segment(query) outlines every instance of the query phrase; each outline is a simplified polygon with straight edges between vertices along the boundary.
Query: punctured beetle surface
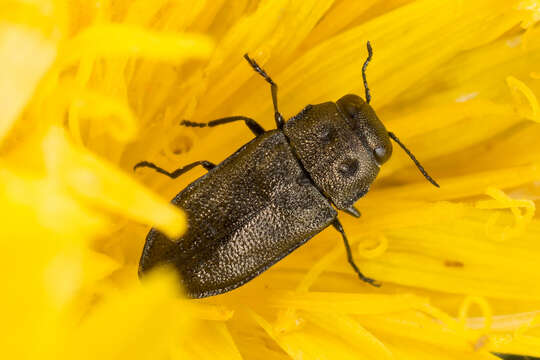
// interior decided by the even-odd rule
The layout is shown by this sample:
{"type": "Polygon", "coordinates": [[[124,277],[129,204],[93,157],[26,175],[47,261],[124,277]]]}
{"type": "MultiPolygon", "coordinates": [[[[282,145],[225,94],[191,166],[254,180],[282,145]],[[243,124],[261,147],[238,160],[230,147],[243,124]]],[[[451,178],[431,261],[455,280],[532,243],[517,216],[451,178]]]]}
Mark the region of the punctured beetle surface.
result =
{"type": "Polygon", "coordinates": [[[402,147],[429,181],[438,186],[409,151],[394,134],[388,132],[369,104],[371,98],[364,73],[372,55],[371,47],[368,41],[367,46],[369,55],[362,69],[366,100],[352,94],[343,96],[338,101],[306,106],[300,113],[285,122],[277,107],[277,86],[261,67],[245,54],[245,60],[270,84],[277,129],[266,131],[254,120],[243,116],[235,116],[202,123],[183,121],[182,125],[195,127],[216,126],[243,120],[256,137],[218,165],[205,161],[199,161],[169,172],[148,161],[139,162],[135,167],[149,167],[172,178],[177,177],[196,166],[203,166],[208,172],[181,191],[171,202],[186,211],[188,222],[188,231],[178,239],[170,239],[154,228],[148,234],[139,265],[140,276],[157,266],[169,264],[178,271],[188,296],[198,298],[220,294],[241,286],[264,271],[330,225],[341,233],[350,265],[362,280],[377,286],[375,281],[363,275],[354,262],[348,241],[334,207],[359,218],[360,214],[353,204],[368,192],[379,171],[380,166],[390,158],[392,151],[391,138],[402,147]]]}

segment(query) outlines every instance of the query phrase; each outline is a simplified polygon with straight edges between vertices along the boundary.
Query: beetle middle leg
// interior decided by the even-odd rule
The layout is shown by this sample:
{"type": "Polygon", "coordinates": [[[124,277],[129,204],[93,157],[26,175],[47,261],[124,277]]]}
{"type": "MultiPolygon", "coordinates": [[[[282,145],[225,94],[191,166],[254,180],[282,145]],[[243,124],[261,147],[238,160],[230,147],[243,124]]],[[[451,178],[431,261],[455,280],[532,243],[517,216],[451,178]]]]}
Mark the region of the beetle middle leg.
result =
{"type": "Polygon", "coordinates": [[[337,218],[331,223],[335,229],[340,232],[343,238],[344,243],[346,250],[348,261],[361,280],[366,282],[376,287],[380,287],[380,284],[376,282],[376,280],[367,277],[361,273],[354,261],[349,243],[343,228],[341,224],[337,218]]]}
{"type": "Polygon", "coordinates": [[[282,129],[284,124],[284,119],[278,110],[277,96],[277,92],[278,88],[277,85],[267,74],[256,62],[256,61],[250,58],[248,54],[244,54],[244,57],[256,72],[262,76],[271,86],[271,92],[274,110],[275,118],[277,129],[282,129]]]}
{"type": "Polygon", "coordinates": [[[234,116],[230,117],[226,117],[211,121],[207,123],[202,123],[192,122],[187,120],[183,120],[180,125],[191,127],[212,127],[233,122],[238,121],[244,121],[250,130],[257,136],[261,135],[265,132],[264,128],[253,119],[247,117],[241,116],[234,116]]]}
{"type": "Polygon", "coordinates": [[[197,166],[203,166],[207,170],[213,169],[216,165],[210,162],[206,161],[197,161],[177,169],[172,172],[169,172],[165,170],[150,162],[142,161],[138,163],[133,167],[134,172],[138,167],[146,167],[154,169],[154,170],[171,178],[174,179],[178,177],[188,171],[197,166]]]}

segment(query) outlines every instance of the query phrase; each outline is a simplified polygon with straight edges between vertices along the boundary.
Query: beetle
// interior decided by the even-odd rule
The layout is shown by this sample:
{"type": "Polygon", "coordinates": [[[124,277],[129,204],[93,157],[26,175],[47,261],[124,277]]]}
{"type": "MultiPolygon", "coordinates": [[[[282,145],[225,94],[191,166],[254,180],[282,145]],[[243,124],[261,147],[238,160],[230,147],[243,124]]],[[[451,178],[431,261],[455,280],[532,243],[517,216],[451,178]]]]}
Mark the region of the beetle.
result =
{"type": "Polygon", "coordinates": [[[139,272],[140,277],[158,265],[171,264],[180,274],[188,297],[199,298],[216,295],[235,289],[257,276],[327,227],[332,226],[341,234],[349,263],[360,279],[378,287],[377,281],[363,275],[355,264],[347,237],[337,215],[337,209],[359,218],[360,214],[353,203],[366,194],[379,171],[380,166],[390,158],[392,151],[391,138],[403,148],[427,180],[439,187],[412,154],[393,133],[387,131],[369,104],[371,97],[366,78],[366,68],[372,57],[372,47],[367,41],[368,56],[362,67],[365,99],[353,94],[345,95],[337,101],[308,106],[286,122],[278,109],[276,84],[258,64],[246,54],[244,57],[252,68],[270,84],[276,125],[276,129],[267,131],[253,119],[243,116],[226,117],[205,123],[198,123],[184,120],[180,125],[195,127],[212,127],[242,120],[256,137],[217,165],[207,161],[198,161],[169,172],[148,161],[139,162],[133,168],[148,167],[173,179],[199,165],[209,171],[189,185],[172,199],[172,203],[186,211],[189,230],[179,238],[170,239],[153,227],[148,233],[140,261],[139,272]]]}

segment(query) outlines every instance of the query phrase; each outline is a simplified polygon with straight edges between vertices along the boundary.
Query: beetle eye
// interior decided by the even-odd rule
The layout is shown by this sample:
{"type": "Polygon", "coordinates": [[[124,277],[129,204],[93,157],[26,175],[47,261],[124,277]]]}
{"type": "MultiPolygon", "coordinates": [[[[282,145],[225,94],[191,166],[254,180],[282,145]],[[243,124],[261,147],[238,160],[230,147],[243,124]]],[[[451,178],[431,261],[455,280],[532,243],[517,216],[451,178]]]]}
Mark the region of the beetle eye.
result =
{"type": "Polygon", "coordinates": [[[374,154],[376,161],[380,166],[382,164],[387,160],[386,155],[387,153],[385,148],[381,147],[378,147],[374,149],[374,154]]]}
{"type": "Polygon", "coordinates": [[[341,163],[338,168],[338,171],[344,176],[348,177],[353,175],[357,172],[358,168],[358,161],[355,159],[347,159],[341,163]]]}

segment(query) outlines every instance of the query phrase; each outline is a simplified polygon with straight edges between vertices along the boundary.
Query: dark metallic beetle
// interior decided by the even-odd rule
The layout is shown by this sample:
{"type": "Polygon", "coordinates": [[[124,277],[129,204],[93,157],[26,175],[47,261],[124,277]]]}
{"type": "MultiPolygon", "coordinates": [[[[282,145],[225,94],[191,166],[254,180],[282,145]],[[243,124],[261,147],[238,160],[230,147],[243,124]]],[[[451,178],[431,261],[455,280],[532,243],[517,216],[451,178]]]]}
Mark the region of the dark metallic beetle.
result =
{"type": "Polygon", "coordinates": [[[368,41],[367,46],[369,55],[363,66],[362,72],[366,94],[366,101],[356,95],[345,95],[337,101],[307,106],[297,115],[285,122],[277,107],[277,85],[254,60],[245,55],[245,60],[270,84],[277,129],[266,131],[253,119],[241,116],[228,117],[206,123],[182,122],[184,126],[209,127],[243,120],[256,137],[218,165],[205,161],[195,162],[170,173],[149,162],[140,162],[135,167],[149,167],[174,179],[199,164],[209,171],[179,193],[171,202],[187,212],[189,230],[179,239],[170,239],[154,228],[148,234],[140,262],[139,275],[143,274],[157,265],[170,264],[179,271],[188,295],[195,298],[205,297],[227,292],[244,284],[264,271],[330,225],[340,232],[344,242],[349,263],[362,280],[374,285],[375,281],[363,275],[354,262],[348,241],[334,207],[358,218],[361,214],[352,204],[367,193],[382,164],[388,160],[392,152],[391,137],[404,149],[427,179],[437,186],[410,152],[403,146],[395,135],[387,131],[369,104],[371,98],[364,73],[372,55],[372,50],[368,41]]]}

